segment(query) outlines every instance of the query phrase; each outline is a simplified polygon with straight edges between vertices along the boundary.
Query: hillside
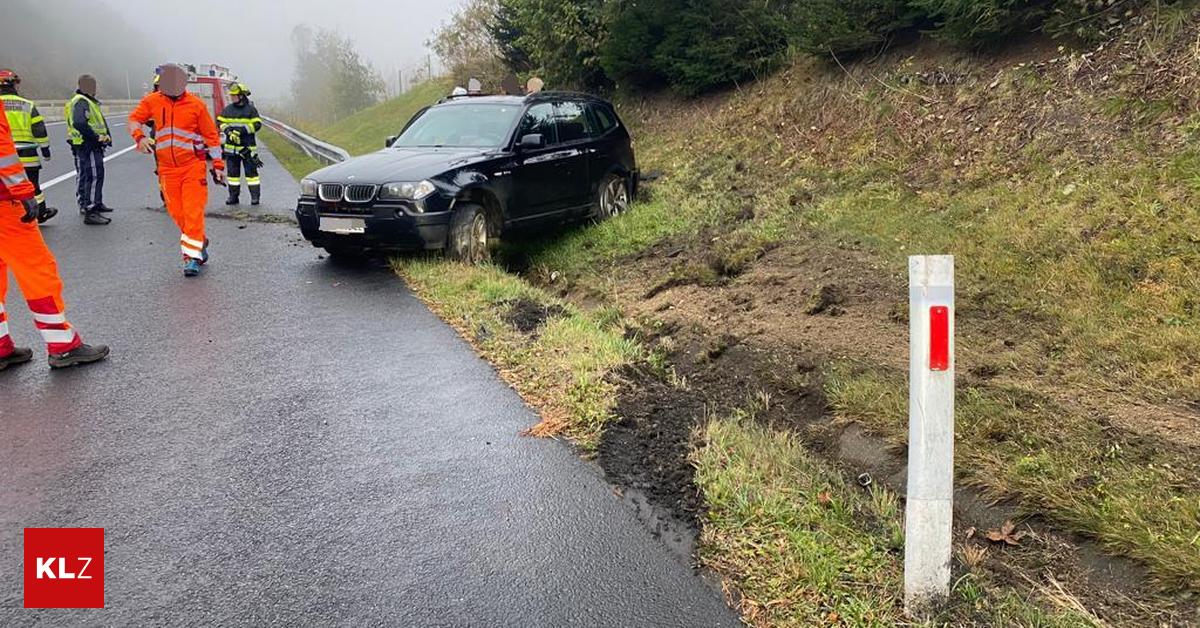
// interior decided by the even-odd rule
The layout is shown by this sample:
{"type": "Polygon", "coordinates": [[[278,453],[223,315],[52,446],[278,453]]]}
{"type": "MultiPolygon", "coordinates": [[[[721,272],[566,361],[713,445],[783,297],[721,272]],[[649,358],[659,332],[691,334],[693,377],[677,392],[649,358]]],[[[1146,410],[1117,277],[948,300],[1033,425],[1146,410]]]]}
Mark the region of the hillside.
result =
{"type": "MultiPolygon", "coordinates": [[[[382,102],[345,118],[327,127],[301,126],[306,132],[345,149],[353,155],[360,155],[382,149],[386,138],[397,133],[416,112],[448,94],[451,88],[450,81],[443,79],[436,79],[416,85],[402,96],[382,102]]],[[[264,132],[264,138],[276,156],[295,178],[299,179],[322,166],[320,162],[307,156],[269,130],[264,132]]]]}
{"type": "MultiPolygon", "coordinates": [[[[1043,40],[1019,43],[998,54],[968,54],[926,42],[846,65],[804,60],[740,90],[686,102],[670,96],[623,96],[618,109],[635,131],[642,170],[652,178],[634,211],[610,222],[506,247],[499,267],[469,268],[402,259],[397,269],[429,303],[462,331],[548,419],[534,434],[566,434],[594,454],[615,484],[637,488],[653,502],[700,526],[699,560],[726,578],[748,620],[757,625],[902,622],[897,605],[898,491],[903,490],[907,346],[905,256],[915,253],[953,253],[958,266],[959,371],[957,457],[960,486],[954,599],[941,620],[958,625],[1192,625],[1200,620],[1200,278],[1200,153],[1195,146],[1200,15],[1180,8],[1093,49],[1071,50],[1043,40]],[[1019,524],[1012,544],[985,539],[1009,519],[1019,524]],[[540,314],[532,327],[511,322],[531,307],[540,314]],[[869,492],[852,482],[863,471],[875,479],[869,492]]],[[[362,118],[353,128],[377,130],[362,118]]]]}

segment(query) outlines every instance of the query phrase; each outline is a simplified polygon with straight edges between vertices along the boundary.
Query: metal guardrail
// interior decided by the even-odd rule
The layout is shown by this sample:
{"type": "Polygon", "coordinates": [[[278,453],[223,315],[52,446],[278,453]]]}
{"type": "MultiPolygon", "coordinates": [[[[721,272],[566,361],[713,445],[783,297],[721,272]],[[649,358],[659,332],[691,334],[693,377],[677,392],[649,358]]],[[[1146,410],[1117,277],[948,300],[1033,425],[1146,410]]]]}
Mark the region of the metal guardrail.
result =
{"type": "Polygon", "coordinates": [[[338,163],[348,160],[351,156],[346,150],[315,138],[278,120],[265,116],[261,116],[267,126],[301,149],[309,156],[330,164],[338,163]]]}
{"type": "MultiPolygon", "coordinates": [[[[33,99],[45,121],[50,123],[63,122],[63,110],[68,100],[43,100],[33,99]]],[[[102,112],[107,116],[111,116],[119,114],[126,114],[134,109],[140,101],[134,100],[114,100],[102,102],[102,112]]],[[[113,119],[108,121],[113,127],[113,119]]]]}

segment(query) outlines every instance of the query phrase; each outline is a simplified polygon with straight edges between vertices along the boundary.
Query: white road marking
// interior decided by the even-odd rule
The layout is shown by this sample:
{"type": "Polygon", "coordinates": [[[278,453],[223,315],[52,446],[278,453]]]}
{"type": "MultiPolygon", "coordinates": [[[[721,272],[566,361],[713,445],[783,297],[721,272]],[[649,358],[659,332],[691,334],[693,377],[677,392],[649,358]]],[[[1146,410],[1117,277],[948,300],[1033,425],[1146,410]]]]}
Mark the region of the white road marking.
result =
{"type": "MultiPolygon", "coordinates": [[[[73,170],[70,172],[62,175],[41,184],[42,189],[45,190],[64,181],[76,177],[77,171],[73,170]]],[[[133,150],[137,147],[136,144],[125,148],[111,155],[105,157],[102,161],[108,162],[120,156],[133,150]]]]}

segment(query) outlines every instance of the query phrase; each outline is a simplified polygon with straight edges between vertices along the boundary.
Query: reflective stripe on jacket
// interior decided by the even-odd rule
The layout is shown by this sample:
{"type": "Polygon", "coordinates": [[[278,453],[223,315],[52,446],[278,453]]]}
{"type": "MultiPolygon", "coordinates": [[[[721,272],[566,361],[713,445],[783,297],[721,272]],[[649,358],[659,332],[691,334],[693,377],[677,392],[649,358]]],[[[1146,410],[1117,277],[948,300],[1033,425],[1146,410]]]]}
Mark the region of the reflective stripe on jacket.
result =
{"type": "Polygon", "coordinates": [[[217,118],[220,129],[226,139],[223,147],[227,152],[236,153],[242,148],[251,148],[253,153],[257,146],[256,134],[262,127],[262,120],[256,108],[248,98],[244,104],[232,103],[226,106],[217,118]],[[234,143],[229,140],[228,132],[232,130],[240,132],[240,143],[234,143]]]}
{"type": "Polygon", "coordinates": [[[50,142],[49,135],[43,118],[33,102],[15,94],[0,94],[0,101],[2,101],[7,119],[20,160],[27,167],[41,167],[39,149],[48,147],[50,142]]]}
{"type": "Polygon", "coordinates": [[[100,136],[110,135],[107,123],[98,101],[84,94],[77,92],[67,103],[64,109],[64,117],[67,121],[68,141],[71,145],[78,146],[86,143],[93,143],[98,142],[100,136]],[[78,111],[81,99],[86,104],[85,115],[81,118],[78,111]]]}
{"type": "Polygon", "coordinates": [[[224,169],[224,163],[221,157],[221,146],[217,128],[205,104],[199,97],[186,92],[180,97],[173,99],[159,92],[153,92],[145,96],[128,118],[129,132],[136,142],[147,136],[141,126],[153,121],[155,132],[155,151],[160,168],[171,168],[189,166],[198,160],[213,159],[215,168],[224,169]]]}
{"type": "Polygon", "coordinates": [[[0,201],[11,200],[25,200],[34,198],[35,192],[34,187],[25,174],[25,170],[19,158],[13,141],[9,124],[6,116],[0,116],[0,201]]]}

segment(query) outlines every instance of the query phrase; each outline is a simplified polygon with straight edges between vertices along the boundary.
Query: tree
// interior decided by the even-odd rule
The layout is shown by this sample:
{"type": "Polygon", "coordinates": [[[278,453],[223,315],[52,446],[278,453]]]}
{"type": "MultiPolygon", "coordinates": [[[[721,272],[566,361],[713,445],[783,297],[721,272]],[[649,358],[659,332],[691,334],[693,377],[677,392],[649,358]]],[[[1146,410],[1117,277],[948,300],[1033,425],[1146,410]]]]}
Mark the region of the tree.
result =
{"type": "Polygon", "coordinates": [[[309,122],[329,123],[377,103],[384,92],[385,84],[371,64],[360,57],[351,40],[331,30],[323,28],[315,30],[306,25],[298,25],[292,32],[292,41],[296,56],[296,66],[292,84],[292,100],[296,115],[309,122]]]}
{"type": "Polygon", "coordinates": [[[502,44],[502,52],[507,57],[513,54],[528,57],[531,71],[540,74],[551,86],[562,87],[572,86],[590,88],[600,87],[609,83],[600,62],[600,49],[607,36],[607,24],[605,19],[604,0],[499,0],[498,14],[500,23],[511,29],[514,38],[508,43],[502,44]]]}
{"type": "Polygon", "coordinates": [[[453,15],[448,24],[443,24],[427,44],[447,66],[452,76],[462,86],[471,78],[476,78],[493,87],[498,86],[508,73],[500,48],[493,34],[499,0],[470,0],[453,15]]]}

